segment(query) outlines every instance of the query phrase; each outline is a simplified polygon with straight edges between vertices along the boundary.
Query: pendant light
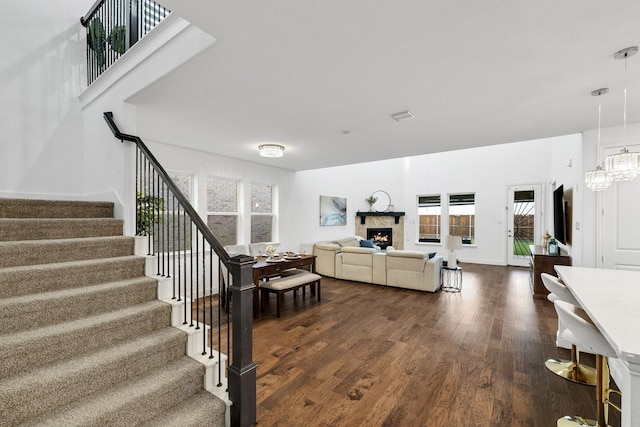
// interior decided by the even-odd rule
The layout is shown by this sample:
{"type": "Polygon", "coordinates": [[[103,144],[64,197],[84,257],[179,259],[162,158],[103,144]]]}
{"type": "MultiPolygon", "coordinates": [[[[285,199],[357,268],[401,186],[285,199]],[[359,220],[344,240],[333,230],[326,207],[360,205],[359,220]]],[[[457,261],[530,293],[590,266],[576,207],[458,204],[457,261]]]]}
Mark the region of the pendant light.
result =
{"type": "MultiPolygon", "coordinates": [[[[605,161],[605,169],[608,175],[615,181],[629,181],[637,177],[640,172],[640,154],[629,152],[627,148],[623,148],[620,153],[608,156],[605,161]]],[[[627,58],[634,55],[638,52],[638,47],[634,46],[619,51],[614,54],[615,59],[625,59],[625,76],[624,99],[623,126],[626,132],[627,100],[627,58]]]]}
{"type": "MultiPolygon", "coordinates": [[[[606,189],[611,185],[612,179],[606,171],[599,165],[598,165],[596,169],[585,173],[585,184],[591,191],[601,191],[606,189]]],[[[600,149],[601,133],[601,102],[598,106],[598,124],[597,145],[598,153],[600,149]]],[[[591,92],[591,96],[600,96],[608,93],[609,89],[607,88],[601,88],[591,92]]]]}

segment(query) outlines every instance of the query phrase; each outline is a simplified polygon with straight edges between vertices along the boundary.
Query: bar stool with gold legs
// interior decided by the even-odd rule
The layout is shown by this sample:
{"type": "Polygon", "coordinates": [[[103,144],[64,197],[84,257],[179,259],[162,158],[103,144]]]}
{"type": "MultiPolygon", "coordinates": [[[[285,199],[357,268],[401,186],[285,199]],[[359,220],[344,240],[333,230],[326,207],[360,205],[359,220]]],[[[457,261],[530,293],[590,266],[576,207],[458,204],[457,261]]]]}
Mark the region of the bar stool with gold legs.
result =
{"type": "Polygon", "coordinates": [[[609,389],[610,377],[607,359],[611,357],[616,358],[617,354],[598,329],[589,321],[586,313],[581,309],[561,300],[556,300],[554,303],[558,316],[566,327],[562,334],[565,339],[575,343],[582,348],[596,355],[596,368],[597,372],[596,393],[597,419],[592,420],[577,416],[568,416],[561,418],[557,421],[557,427],[584,426],[592,426],[603,427],[608,425],[608,410],[610,406],[621,412],[621,408],[610,402],[609,395],[613,393],[621,394],[616,390],[609,389]]]}
{"type": "MultiPolygon", "coordinates": [[[[571,342],[571,360],[548,359],[544,365],[552,372],[557,375],[574,382],[594,386],[596,385],[596,369],[579,362],[579,352],[575,343],[571,342]]],[[[541,278],[544,285],[550,293],[547,298],[552,302],[556,300],[567,302],[577,307],[581,307],[580,303],[578,302],[568,288],[555,277],[546,273],[542,273],[541,278]]]]}

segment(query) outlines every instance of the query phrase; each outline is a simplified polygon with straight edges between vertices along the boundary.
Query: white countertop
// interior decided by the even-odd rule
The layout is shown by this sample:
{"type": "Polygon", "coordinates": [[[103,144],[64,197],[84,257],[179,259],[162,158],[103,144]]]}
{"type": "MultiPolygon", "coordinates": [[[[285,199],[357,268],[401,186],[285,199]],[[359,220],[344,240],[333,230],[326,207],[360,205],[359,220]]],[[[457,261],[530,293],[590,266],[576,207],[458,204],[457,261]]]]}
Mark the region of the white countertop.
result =
{"type": "Polygon", "coordinates": [[[628,361],[640,365],[640,272],[621,270],[613,270],[566,266],[556,266],[555,268],[559,275],[608,341],[616,351],[620,359],[628,361]]]}

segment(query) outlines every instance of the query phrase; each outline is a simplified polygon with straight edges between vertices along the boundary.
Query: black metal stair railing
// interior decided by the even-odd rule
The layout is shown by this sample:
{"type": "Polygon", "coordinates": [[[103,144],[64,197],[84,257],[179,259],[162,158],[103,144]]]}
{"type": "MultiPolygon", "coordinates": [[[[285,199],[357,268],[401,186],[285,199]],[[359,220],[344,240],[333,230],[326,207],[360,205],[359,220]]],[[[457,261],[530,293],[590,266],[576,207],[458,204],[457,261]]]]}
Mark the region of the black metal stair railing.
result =
{"type": "Polygon", "coordinates": [[[87,30],[87,84],[89,85],[95,80],[132,46],[168,15],[171,11],[152,0],[97,0],[85,16],[80,18],[80,22],[87,30]]]}
{"type": "MultiPolygon", "coordinates": [[[[202,335],[201,351],[203,356],[209,354],[209,359],[217,359],[218,379],[223,378],[223,353],[231,356],[227,371],[229,398],[231,402],[231,426],[249,426],[256,423],[256,366],[252,360],[253,293],[255,288],[253,281],[253,258],[242,256],[231,258],[187,199],[139,137],[121,133],[114,120],[112,112],[105,112],[104,118],[117,139],[134,143],[136,154],[136,234],[149,236],[148,254],[155,256],[156,274],[164,280],[170,279],[173,300],[184,301],[181,317],[182,323],[198,330],[206,325],[211,326],[202,335]]],[[[223,387],[222,381],[218,381],[217,387],[223,387]]]]}

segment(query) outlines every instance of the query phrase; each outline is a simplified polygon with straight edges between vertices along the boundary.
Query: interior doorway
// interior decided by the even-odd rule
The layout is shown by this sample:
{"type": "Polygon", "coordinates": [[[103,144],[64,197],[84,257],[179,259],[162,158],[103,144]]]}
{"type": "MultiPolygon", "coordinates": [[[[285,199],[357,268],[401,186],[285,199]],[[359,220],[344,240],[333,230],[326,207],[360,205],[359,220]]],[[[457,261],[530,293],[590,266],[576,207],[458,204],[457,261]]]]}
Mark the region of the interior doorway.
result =
{"type": "MultiPolygon", "coordinates": [[[[599,213],[598,220],[599,238],[597,266],[602,268],[640,271],[640,229],[637,225],[640,208],[640,177],[631,181],[621,182],[615,182],[606,190],[599,193],[599,213]]],[[[604,156],[620,153],[621,147],[610,147],[603,151],[604,156]]],[[[627,148],[632,152],[640,152],[640,144],[630,144],[627,148]]]]}
{"type": "Polygon", "coordinates": [[[543,207],[542,188],[541,184],[531,184],[527,185],[519,185],[509,186],[507,190],[507,198],[508,202],[507,211],[507,265],[529,267],[530,257],[529,245],[540,244],[542,232],[542,223],[543,207]]]}

